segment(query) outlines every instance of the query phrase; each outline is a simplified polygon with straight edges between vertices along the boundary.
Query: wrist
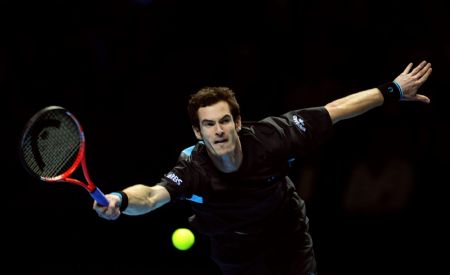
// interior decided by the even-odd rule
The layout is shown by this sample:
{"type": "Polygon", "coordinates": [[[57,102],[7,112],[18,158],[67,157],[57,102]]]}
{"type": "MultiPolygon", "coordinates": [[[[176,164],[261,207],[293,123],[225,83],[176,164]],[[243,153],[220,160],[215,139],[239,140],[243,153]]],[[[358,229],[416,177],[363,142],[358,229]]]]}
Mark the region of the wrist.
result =
{"type": "Polygon", "coordinates": [[[396,81],[394,80],[393,82],[396,86],[399,91],[400,95],[399,101],[400,100],[404,97],[404,93],[402,88],[400,84],[396,81]]]}
{"type": "Polygon", "coordinates": [[[122,212],[127,208],[128,204],[128,197],[126,193],[122,191],[117,191],[115,192],[109,193],[116,196],[120,198],[119,207],[120,211],[122,212]]]}
{"type": "Polygon", "coordinates": [[[380,91],[384,98],[385,103],[388,102],[396,102],[400,101],[403,96],[403,91],[399,83],[394,80],[395,81],[385,83],[377,87],[380,91]]]}

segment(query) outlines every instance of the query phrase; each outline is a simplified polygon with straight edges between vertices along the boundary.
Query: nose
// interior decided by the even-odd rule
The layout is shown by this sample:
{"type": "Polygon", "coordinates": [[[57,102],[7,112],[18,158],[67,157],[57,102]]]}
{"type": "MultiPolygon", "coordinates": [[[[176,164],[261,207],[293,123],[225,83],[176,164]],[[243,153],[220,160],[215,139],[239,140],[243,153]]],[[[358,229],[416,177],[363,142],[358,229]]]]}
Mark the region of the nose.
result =
{"type": "Polygon", "coordinates": [[[216,127],[216,134],[220,136],[223,135],[224,131],[220,124],[219,123],[216,127]]]}

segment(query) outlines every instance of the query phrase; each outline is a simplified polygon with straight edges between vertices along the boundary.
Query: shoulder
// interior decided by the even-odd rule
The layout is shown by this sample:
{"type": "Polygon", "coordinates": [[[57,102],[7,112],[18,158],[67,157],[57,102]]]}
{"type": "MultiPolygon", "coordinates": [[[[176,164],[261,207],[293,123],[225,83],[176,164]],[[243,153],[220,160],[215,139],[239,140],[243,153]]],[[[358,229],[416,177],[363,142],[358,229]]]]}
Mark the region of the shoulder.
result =
{"type": "Polygon", "coordinates": [[[197,143],[187,147],[181,151],[179,156],[178,158],[178,162],[183,162],[188,165],[190,164],[197,163],[202,163],[206,161],[205,157],[206,155],[206,149],[203,141],[198,141],[197,143]]]}
{"type": "Polygon", "coordinates": [[[281,116],[281,117],[286,118],[295,122],[299,119],[308,120],[320,120],[326,118],[331,119],[327,110],[324,106],[320,106],[318,107],[313,107],[298,109],[292,110],[287,112],[282,115],[281,116]]]}
{"type": "Polygon", "coordinates": [[[292,110],[281,115],[277,122],[279,126],[296,126],[299,130],[303,132],[307,131],[307,128],[325,127],[327,128],[333,125],[332,123],[330,115],[326,108],[322,106],[318,107],[314,107],[292,110]]]}
{"type": "Polygon", "coordinates": [[[266,134],[270,135],[278,133],[278,134],[282,134],[285,130],[295,126],[301,130],[301,131],[305,131],[306,125],[310,126],[312,124],[327,124],[331,125],[331,120],[328,111],[322,106],[319,107],[314,107],[292,110],[282,114],[278,116],[269,116],[259,121],[243,123],[246,129],[248,130],[244,133],[251,134],[266,134]]]}

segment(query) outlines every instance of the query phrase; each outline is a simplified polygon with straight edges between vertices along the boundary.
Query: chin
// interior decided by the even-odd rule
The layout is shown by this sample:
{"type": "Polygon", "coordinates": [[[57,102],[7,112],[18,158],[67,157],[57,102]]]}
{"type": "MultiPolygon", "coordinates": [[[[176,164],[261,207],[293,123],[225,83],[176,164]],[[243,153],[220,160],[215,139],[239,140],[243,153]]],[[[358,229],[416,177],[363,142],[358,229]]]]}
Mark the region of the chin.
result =
{"type": "Polygon", "coordinates": [[[215,150],[216,154],[216,155],[221,156],[229,154],[233,152],[234,150],[235,149],[229,146],[225,147],[220,147],[215,150]]]}

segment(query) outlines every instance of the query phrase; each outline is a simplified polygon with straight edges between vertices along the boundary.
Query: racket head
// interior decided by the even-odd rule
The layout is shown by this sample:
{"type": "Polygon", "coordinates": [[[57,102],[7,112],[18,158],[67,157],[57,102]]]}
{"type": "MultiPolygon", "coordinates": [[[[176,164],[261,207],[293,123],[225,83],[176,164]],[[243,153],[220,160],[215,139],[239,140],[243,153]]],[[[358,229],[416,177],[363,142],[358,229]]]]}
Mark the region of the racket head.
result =
{"type": "Polygon", "coordinates": [[[28,172],[32,175],[44,181],[51,182],[61,181],[69,177],[76,169],[84,157],[85,147],[85,139],[82,127],[74,115],[64,108],[59,106],[49,106],[40,110],[32,116],[25,126],[22,135],[19,152],[22,163],[28,172]]]}

